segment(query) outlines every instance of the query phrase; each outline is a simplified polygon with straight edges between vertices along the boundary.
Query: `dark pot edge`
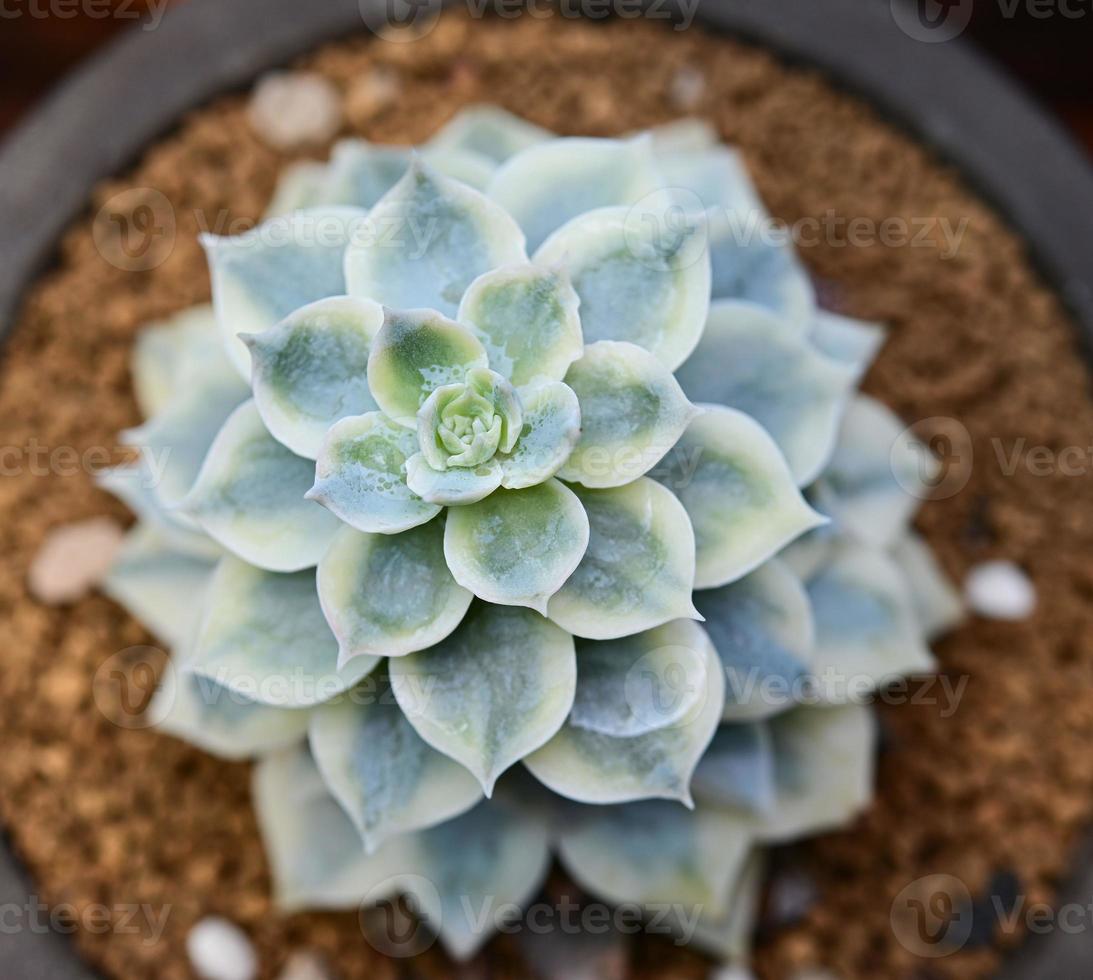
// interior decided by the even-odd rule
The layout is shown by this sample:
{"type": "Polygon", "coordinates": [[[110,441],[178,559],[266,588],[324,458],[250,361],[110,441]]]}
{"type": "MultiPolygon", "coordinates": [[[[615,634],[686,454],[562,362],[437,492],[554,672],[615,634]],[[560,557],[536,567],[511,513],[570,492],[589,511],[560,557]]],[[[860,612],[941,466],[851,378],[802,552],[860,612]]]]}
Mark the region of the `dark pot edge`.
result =
{"type": "MultiPolygon", "coordinates": [[[[965,43],[926,44],[901,33],[883,0],[825,0],[701,0],[697,18],[707,26],[772,49],[784,59],[820,69],[837,84],[863,97],[956,167],[970,183],[1028,242],[1033,259],[1078,320],[1087,351],[1093,350],[1093,200],[1093,172],[1083,154],[1045,111],[965,43]],[[1051,160],[1050,180],[1042,171],[1042,161],[1051,160]]],[[[149,144],[172,128],[184,113],[329,40],[365,29],[359,7],[374,0],[328,0],[310,5],[291,0],[194,0],[172,9],[156,31],[132,30],[73,74],[0,147],[0,185],[12,191],[0,230],[0,336],[10,328],[25,288],[48,266],[63,230],[85,209],[93,184],[128,167],[149,144]],[[76,165],[83,176],[71,180],[76,165]]],[[[0,960],[24,980],[88,980],[92,976],[66,938],[30,930],[0,936],[0,960]]],[[[1039,980],[1082,975],[1082,967],[1093,961],[1093,931],[1068,936],[1058,931],[1024,942],[1000,975],[1007,980],[1039,980]]],[[[0,847],[0,904],[23,905],[33,892],[7,847],[0,847]]],[[[1076,874],[1059,895],[1062,903],[1093,895],[1093,848],[1086,846],[1075,858],[1076,874]]]]}

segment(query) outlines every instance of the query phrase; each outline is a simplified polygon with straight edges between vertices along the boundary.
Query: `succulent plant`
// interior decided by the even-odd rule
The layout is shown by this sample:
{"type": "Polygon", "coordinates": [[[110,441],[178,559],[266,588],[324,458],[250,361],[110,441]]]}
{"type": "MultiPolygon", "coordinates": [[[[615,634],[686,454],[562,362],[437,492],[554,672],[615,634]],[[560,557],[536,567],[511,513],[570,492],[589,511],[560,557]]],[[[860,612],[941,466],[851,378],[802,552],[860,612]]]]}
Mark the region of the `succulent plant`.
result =
{"type": "Polygon", "coordinates": [[[694,121],[619,140],[558,138],[492,107],[468,109],[419,152],[349,140],[327,162],[287,171],[266,221],[245,236],[206,239],[214,302],[142,331],[134,355],[135,392],[148,421],[126,435],[139,460],[102,478],[140,517],[105,587],[174,650],[174,663],[150,711],[164,729],[227,758],[257,757],[254,801],[283,906],[349,907],[409,889],[453,955],[474,953],[507,903],[524,904],[540,885],[553,849],[580,884],[607,901],[671,908],[670,929],[725,956],[743,955],[761,876],[762,846],[842,824],[869,802],[875,728],[860,691],[932,667],[927,638],[955,622],[960,610],[926,547],[909,532],[922,473],[894,415],[854,391],[882,338],[880,328],[820,310],[793,248],[740,236],[740,216],[766,215],[739,156],[694,121]]]}

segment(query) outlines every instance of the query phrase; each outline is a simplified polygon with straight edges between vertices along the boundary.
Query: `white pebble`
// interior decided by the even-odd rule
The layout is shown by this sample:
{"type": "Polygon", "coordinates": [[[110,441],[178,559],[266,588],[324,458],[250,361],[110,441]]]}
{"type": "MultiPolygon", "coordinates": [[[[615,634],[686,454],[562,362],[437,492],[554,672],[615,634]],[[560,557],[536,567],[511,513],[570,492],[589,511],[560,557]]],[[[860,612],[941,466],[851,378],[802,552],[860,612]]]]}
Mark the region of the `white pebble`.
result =
{"type": "Polygon", "coordinates": [[[702,72],[692,66],[682,66],[674,75],[670,83],[670,98],[676,107],[683,110],[693,110],[701,100],[706,88],[705,77],[702,72]]]}
{"type": "Polygon", "coordinates": [[[255,950],[247,935],[236,925],[221,917],[206,917],[194,925],[187,937],[186,948],[195,973],[205,980],[252,980],[257,975],[258,965],[255,950]]]}
{"type": "Polygon", "coordinates": [[[28,587],[32,595],[40,601],[53,605],[77,601],[102,580],[112,563],[123,538],[123,530],[113,519],[98,517],[55,528],[48,532],[28,570],[28,587]]]}
{"type": "Polygon", "coordinates": [[[305,951],[292,954],[279,976],[277,980],[332,980],[331,974],[327,969],[324,960],[316,953],[305,951]]]}
{"type": "Polygon", "coordinates": [[[749,970],[744,967],[737,965],[726,965],[713,970],[709,976],[709,980],[755,980],[754,974],[749,970]]]}
{"type": "Polygon", "coordinates": [[[334,84],[318,74],[300,72],[275,72],[264,77],[257,85],[249,104],[249,119],[254,130],[268,143],[278,149],[289,150],[328,141],[336,135],[341,126],[343,114],[340,94],[334,84]]]}
{"type": "Polygon", "coordinates": [[[1035,587],[1024,571],[1012,562],[997,560],[979,564],[969,571],[964,586],[965,596],[970,608],[981,616],[991,619],[1014,621],[1026,619],[1033,613],[1037,602],[1035,587]]]}

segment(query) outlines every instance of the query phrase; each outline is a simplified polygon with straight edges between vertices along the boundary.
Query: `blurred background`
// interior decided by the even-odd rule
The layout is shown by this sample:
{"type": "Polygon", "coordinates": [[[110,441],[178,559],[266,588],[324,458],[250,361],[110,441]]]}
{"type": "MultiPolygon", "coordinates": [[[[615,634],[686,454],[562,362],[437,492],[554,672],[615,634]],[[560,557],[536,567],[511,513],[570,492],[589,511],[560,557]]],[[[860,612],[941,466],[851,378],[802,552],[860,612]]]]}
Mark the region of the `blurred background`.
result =
{"type": "MultiPolygon", "coordinates": [[[[972,21],[964,36],[1022,80],[1072,131],[1093,158],[1093,2],[1070,0],[1067,8],[1073,15],[1044,17],[1037,3],[1014,0],[975,0],[972,21]]],[[[0,138],[59,78],[115,35],[148,14],[158,22],[165,8],[186,0],[0,0],[0,138]]],[[[937,0],[942,6],[958,0],[937,0]]],[[[861,0],[887,4],[888,0],[861,0]]]]}

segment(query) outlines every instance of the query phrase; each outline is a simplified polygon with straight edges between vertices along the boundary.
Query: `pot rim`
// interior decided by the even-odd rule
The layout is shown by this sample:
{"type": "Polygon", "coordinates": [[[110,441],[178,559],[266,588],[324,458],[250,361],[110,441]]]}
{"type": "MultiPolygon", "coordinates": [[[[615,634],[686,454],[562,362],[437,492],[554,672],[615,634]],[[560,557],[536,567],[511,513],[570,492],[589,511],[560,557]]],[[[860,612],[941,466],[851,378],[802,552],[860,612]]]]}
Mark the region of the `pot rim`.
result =
{"type": "MultiPolygon", "coordinates": [[[[969,186],[1028,242],[1033,262],[1078,322],[1087,356],[1093,356],[1093,168],[1082,151],[1039,104],[964,40],[930,44],[904,33],[893,14],[914,0],[824,0],[689,0],[697,4],[696,20],[708,28],[769,49],[784,61],[822,70],[828,80],[866,101],[959,171],[969,186]]],[[[193,0],[170,9],[154,30],[148,22],[133,27],[74,72],[0,145],[0,184],[7,198],[0,230],[0,340],[9,331],[26,288],[48,267],[64,229],[87,209],[93,185],[130,167],[148,146],[169,131],[186,112],[227,92],[245,89],[260,73],[286,64],[320,44],[367,30],[385,0],[231,0],[193,0]]],[[[1071,935],[1060,930],[1027,940],[1007,962],[1000,978],[1030,980],[1081,975],[1093,957],[1093,930],[1071,935]]],[[[26,930],[4,938],[4,959],[15,976],[89,980],[93,976],[65,937],[26,930]]],[[[0,903],[23,907],[33,894],[28,877],[5,846],[0,845],[0,903]]],[[[1093,848],[1086,846],[1075,858],[1076,875],[1060,890],[1059,901],[1084,904],[1093,893],[1093,848]]],[[[649,9],[686,11],[688,0],[641,0],[649,9]]],[[[435,7],[448,0],[425,0],[435,7]]]]}

